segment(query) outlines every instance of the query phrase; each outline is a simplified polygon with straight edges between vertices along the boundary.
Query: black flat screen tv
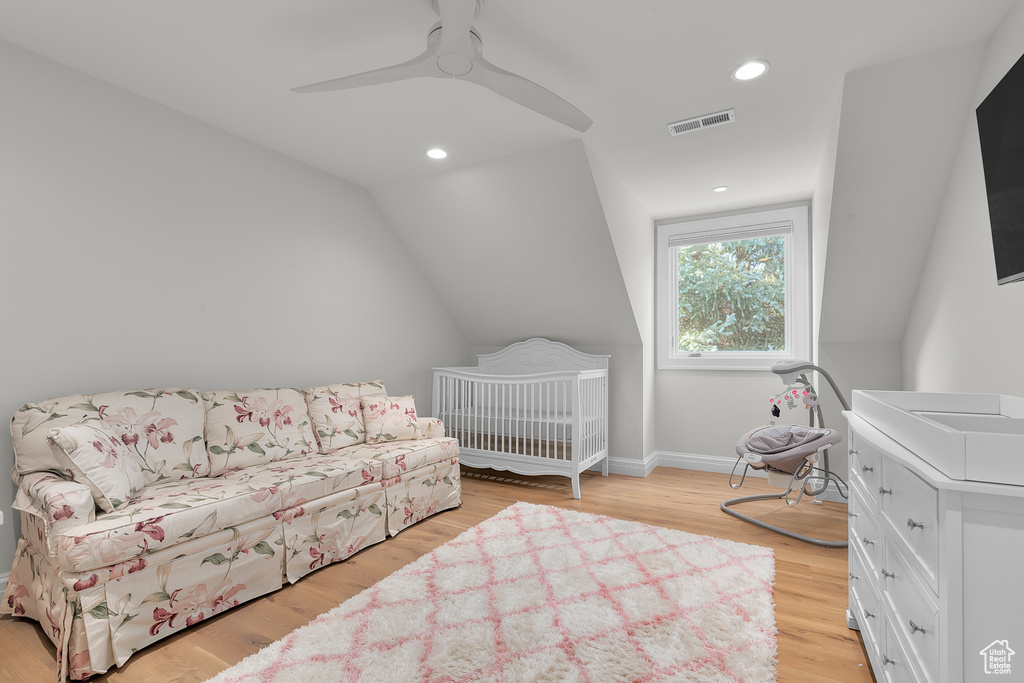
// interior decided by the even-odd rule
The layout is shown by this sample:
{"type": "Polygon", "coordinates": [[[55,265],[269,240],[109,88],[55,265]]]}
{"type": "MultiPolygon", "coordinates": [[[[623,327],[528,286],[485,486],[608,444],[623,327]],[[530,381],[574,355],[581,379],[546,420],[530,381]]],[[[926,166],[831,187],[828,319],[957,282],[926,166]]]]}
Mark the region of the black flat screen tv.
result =
{"type": "Polygon", "coordinates": [[[995,260],[998,285],[1024,280],[1024,56],[1022,56],[976,109],[995,260]]]}

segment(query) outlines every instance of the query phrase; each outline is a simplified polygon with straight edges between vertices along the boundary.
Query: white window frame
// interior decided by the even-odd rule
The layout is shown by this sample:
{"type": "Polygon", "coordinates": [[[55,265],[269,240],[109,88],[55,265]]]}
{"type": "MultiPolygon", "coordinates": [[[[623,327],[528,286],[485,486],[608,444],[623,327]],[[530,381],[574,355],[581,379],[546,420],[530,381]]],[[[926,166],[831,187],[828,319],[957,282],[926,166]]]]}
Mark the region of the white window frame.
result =
{"type": "Polygon", "coordinates": [[[788,208],[761,210],[741,214],[694,220],[685,219],[659,223],[657,227],[657,352],[659,369],[727,370],[768,370],[772,364],[785,360],[810,359],[810,322],[811,314],[808,206],[802,205],[788,208]],[[786,350],[778,352],[749,352],[721,351],[692,354],[678,351],[678,259],[676,247],[705,243],[731,241],[779,234],[787,234],[785,283],[786,309],[786,350]]]}

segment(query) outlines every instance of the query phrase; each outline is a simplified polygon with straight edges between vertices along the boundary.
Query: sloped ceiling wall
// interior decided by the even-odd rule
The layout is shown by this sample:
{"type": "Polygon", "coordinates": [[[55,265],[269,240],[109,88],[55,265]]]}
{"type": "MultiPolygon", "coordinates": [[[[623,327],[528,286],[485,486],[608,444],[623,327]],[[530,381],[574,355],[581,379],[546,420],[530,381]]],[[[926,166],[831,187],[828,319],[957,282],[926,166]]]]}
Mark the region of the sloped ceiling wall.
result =
{"type": "Polygon", "coordinates": [[[634,431],[642,426],[643,439],[641,453],[644,458],[654,450],[656,432],[654,402],[655,390],[655,295],[654,284],[655,258],[655,224],[650,214],[607,167],[588,148],[587,153],[596,188],[599,194],[642,343],[642,380],[631,378],[636,383],[631,385],[638,393],[628,398],[635,417],[630,423],[634,431]]]}
{"type": "Polygon", "coordinates": [[[589,353],[610,354],[610,457],[639,460],[644,457],[645,423],[643,342],[585,146],[578,140],[420,179],[372,190],[385,216],[407,245],[475,352],[489,352],[526,338],[541,336],[566,343],[589,353]]]}
{"type": "Polygon", "coordinates": [[[819,333],[820,342],[901,342],[945,191],[980,66],[984,43],[975,43],[850,73],[845,78],[833,190],[819,333]]]}
{"type": "Polygon", "coordinates": [[[414,254],[472,346],[496,346],[535,336],[550,337],[571,345],[636,344],[640,339],[606,221],[582,143],[573,141],[425,178],[373,190],[373,195],[388,219],[414,254]]]}

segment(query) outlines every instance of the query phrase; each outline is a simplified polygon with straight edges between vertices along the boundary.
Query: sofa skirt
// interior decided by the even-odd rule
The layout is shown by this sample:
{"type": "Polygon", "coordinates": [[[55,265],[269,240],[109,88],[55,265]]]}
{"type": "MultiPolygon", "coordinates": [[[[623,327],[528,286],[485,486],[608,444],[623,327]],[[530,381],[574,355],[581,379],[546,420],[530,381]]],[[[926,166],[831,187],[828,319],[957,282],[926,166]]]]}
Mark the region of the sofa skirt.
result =
{"type": "Polygon", "coordinates": [[[387,497],[387,527],[389,535],[394,536],[404,529],[438,512],[461,505],[461,483],[458,457],[453,457],[385,480],[387,497]]]}
{"type": "Polygon", "coordinates": [[[347,557],[387,537],[387,490],[380,481],[321,498],[211,535],[200,552],[157,563],[120,564],[116,573],[102,571],[70,576],[26,540],[21,538],[0,608],[0,612],[36,619],[57,649],[58,680],[84,679],[125,663],[134,652],[244,602],[279,589],[286,580],[292,583],[314,570],[347,557]],[[99,576],[112,577],[100,583],[99,576]]]}

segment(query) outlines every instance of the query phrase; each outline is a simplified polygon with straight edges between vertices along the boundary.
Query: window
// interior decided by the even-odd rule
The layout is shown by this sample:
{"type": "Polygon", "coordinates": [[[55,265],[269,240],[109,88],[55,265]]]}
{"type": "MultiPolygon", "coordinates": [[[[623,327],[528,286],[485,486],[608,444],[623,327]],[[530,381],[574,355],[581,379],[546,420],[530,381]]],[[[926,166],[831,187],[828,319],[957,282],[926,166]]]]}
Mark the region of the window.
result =
{"type": "Polygon", "coordinates": [[[810,345],[810,309],[807,206],[707,219],[665,223],[658,225],[658,368],[723,369],[745,370],[766,369],[778,361],[808,357],[810,345]]]}

